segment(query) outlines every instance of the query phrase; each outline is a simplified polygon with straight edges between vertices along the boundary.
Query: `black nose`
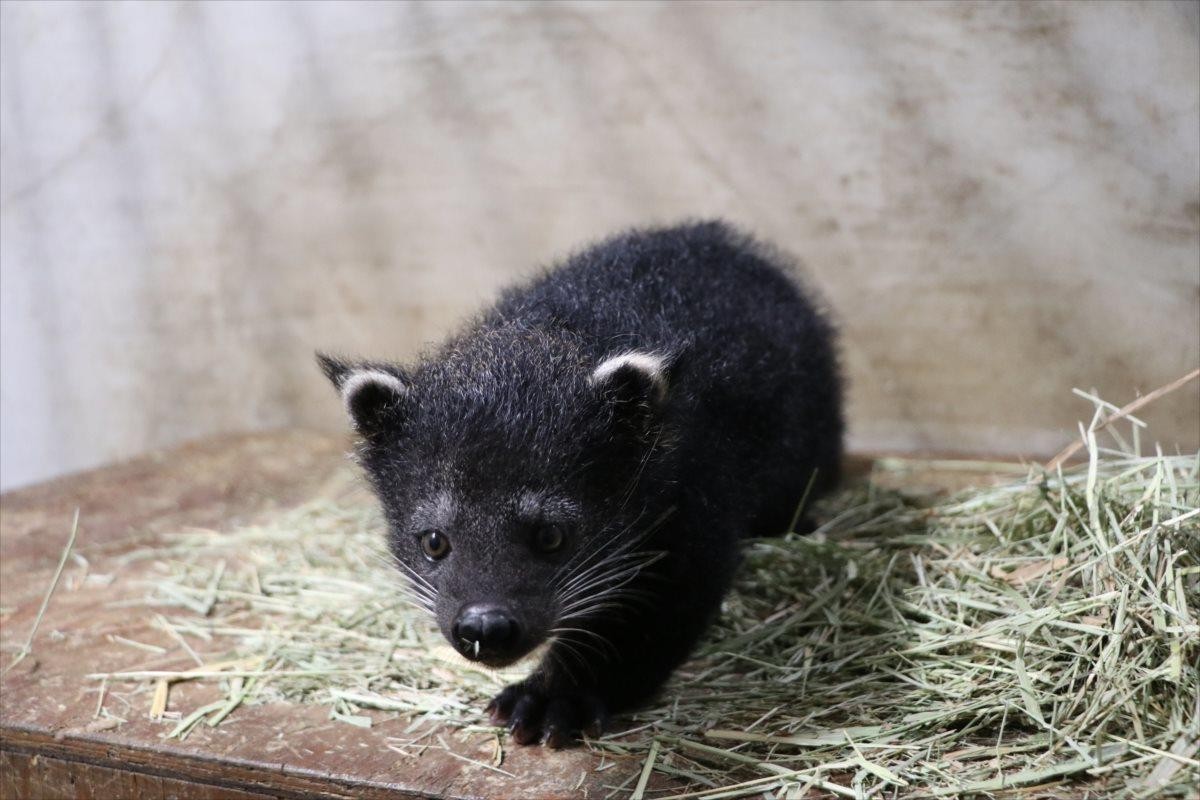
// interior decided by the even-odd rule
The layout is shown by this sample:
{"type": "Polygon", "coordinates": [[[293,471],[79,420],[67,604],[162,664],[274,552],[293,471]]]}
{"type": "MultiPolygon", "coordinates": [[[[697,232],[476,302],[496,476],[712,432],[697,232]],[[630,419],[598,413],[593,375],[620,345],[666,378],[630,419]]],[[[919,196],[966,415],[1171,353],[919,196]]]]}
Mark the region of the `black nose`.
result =
{"type": "Polygon", "coordinates": [[[464,655],[472,659],[503,657],[513,653],[519,641],[520,635],[518,623],[507,610],[496,606],[477,604],[462,608],[452,628],[456,647],[464,655]]]}

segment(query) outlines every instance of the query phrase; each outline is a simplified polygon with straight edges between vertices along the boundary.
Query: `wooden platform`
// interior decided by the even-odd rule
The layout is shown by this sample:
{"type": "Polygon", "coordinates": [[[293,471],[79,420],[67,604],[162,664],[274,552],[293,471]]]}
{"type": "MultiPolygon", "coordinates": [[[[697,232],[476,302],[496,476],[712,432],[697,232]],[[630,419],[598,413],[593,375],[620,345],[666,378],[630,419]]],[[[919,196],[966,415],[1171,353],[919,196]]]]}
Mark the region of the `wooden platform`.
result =
{"type": "MultiPolygon", "coordinates": [[[[495,739],[487,734],[444,737],[456,753],[430,748],[419,758],[401,756],[385,746],[387,737],[401,734],[403,722],[384,716],[369,730],[330,720],[325,709],[313,706],[263,705],[242,707],[218,727],[199,726],[184,742],[164,738],[174,723],[149,719],[149,694],[129,697],[124,689],[107,692],[103,707],[125,723],[97,716],[100,687],[88,672],[177,667],[189,663],[179,644],[152,624],[149,613],[122,603],[143,597],[138,570],[148,570],[147,562],[121,563],[122,554],[154,544],[162,534],[192,525],[222,530],[307,500],[345,464],[346,442],[316,433],[287,432],[209,441],[7,494],[0,498],[0,660],[7,671],[0,680],[0,798],[96,798],[149,797],[202,798],[305,797],[340,798],[602,798],[640,769],[641,763],[617,763],[598,773],[599,758],[582,749],[555,752],[538,747],[507,747],[504,767],[515,779],[457,758],[488,760],[495,739]],[[76,507],[81,514],[75,557],[70,558],[34,637],[30,654],[9,668],[28,638],[64,547],[76,507]],[[148,653],[126,645],[115,637],[161,646],[165,653],[148,653]]],[[[171,693],[172,709],[192,710],[217,698],[217,688],[199,682],[176,684],[171,693]]],[[[945,485],[963,480],[961,474],[936,475],[926,470],[912,481],[945,485]]],[[[666,786],[664,777],[655,773],[650,786],[666,786]]]]}

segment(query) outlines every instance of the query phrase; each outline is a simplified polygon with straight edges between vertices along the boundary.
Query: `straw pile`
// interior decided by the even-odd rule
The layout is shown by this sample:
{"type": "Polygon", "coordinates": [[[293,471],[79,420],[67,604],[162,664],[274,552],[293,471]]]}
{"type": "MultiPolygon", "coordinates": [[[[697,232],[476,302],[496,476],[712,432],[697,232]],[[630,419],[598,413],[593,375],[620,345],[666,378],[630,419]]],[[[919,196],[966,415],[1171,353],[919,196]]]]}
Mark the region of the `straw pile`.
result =
{"type": "MultiPolygon", "coordinates": [[[[1037,467],[1013,483],[939,497],[884,490],[876,480],[848,491],[819,510],[826,521],[816,534],[752,541],[738,582],[713,632],[653,705],[626,719],[626,729],[587,744],[607,759],[638,759],[645,767],[610,796],[663,797],[645,789],[651,771],[672,776],[675,797],[924,797],[965,794],[1078,797],[1084,787],[1111,796],[1195,796],[1200,780],[1200,455],[1138,455],[1138,441],[1099,444],[1100,410],[1083,436],[1088,461],[1049,472],[1037,467]]],[[[170,735],[184,737],[196,724],[218,724],[241,704],[271,700],[326,704],[335,719],[368,727],[376,708],[410,719],[409,737],[432,721],[457,728],[486,725],[479,709],[511,676],[476,670],[453,654],[424,614],[406,605],[397,576],[379,553],[380,524],[368,497],[313,502],[262,525],[221,533],[194,531],[174,536],[168,549],[133,556],[155,559],[161,578],[149,585],[147,612],[194,650],[225,653],[223,664],[196,656],[197,670],[96,675],[110,682],[135,681],[151,687],[159,714],[173,680],[218,680],[227,696],[176,720],[170,735]]],[[[407,754],[410,739],[398,736],[391,744],[407,754]]],[[[876,469],[905,469],[898,461],[876,469]]]]}

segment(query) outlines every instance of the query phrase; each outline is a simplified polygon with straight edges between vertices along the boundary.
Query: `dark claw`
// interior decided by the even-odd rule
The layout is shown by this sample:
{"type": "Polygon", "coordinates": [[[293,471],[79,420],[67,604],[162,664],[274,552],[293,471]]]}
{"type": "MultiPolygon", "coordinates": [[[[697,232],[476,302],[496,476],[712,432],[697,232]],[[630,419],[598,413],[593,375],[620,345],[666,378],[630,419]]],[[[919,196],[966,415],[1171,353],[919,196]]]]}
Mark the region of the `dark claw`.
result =
{"type": "Polygon", "coordinates": [[[555,749],[572,746],[582,735],[596,737],[602,732],[606,719],[604,704],[593,695],[576,691],[554,692],[526,682],[506,687],[485,707],[494,725],[507,724],[514,742],[524,745],[538,742],[555,749]]]}
{"type": "Polygon", "coordinates": [[[522,693],[519,685],[512,685],[507,687],[486,706],[485,711],[489,716],[491,723],[498,726],[507,724],[511,717],[515,706],[522,693]]]}
{"type": "Polygon", "coordinates": [[[561,749],[572,745],[575,741],[574,737],[560,728],[551,725],[546,728],[542,741],[543,744],[553,749],[561,749]]]}
{"type": "Polygon", "coordinates": [[[606,720],[605,716],[598,716],[593,719],[584,727],[582,732],[585,737],[595,739],[601,736],[606,726],[606,720]]]}
{"type": "Polygon", "coordinates": [[[512,712],[509,724],[513,740],[520,744],[531,744],[540,738],[544,710],[546,703],[545,697],[528,692],[519,698],[512,712]]]}

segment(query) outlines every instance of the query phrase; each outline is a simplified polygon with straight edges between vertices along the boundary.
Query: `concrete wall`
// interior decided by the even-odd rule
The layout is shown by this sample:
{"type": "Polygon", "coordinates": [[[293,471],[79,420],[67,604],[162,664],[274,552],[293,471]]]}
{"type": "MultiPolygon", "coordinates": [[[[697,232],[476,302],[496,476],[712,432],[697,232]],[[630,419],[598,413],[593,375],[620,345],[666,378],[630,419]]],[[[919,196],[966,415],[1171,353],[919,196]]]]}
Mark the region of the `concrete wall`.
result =
{"type": "MultiPolygon", "coordinates": [[[[6,488],[213,432],[293,425],[342,427],[338,404],[310,360],[315,348],[404,358],[440,335],[514,277],[578,244],[628,225],[715,214],[742,224],[800,256],[841,319],[850,382],[850,444],[857,449],[1047,455],[1065,442],[1088,409],[1069,389],[1094,387],[1121,404],[1200,363],[1200,40],[1195,3],[934,4],[774,3],[493,4],[5,3],[0,6],[0,479],[6,488]]],[[[1200,396],[1193,385],[1146,415],[1163,441],[1191,449],[1200,445],[1200,396]]]]}

